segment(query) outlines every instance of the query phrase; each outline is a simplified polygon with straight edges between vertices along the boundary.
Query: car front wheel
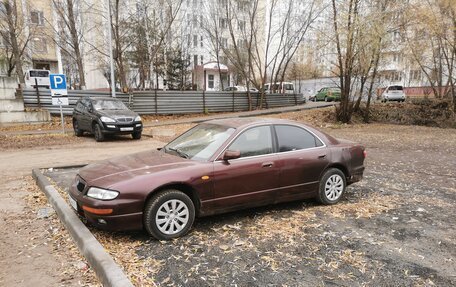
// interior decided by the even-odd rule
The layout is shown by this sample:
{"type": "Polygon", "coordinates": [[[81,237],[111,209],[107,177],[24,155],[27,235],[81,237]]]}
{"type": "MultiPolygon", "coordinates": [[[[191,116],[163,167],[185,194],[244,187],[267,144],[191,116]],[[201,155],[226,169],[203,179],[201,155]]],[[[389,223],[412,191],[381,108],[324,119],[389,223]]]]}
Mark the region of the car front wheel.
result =
{"type": "Polygon", "coordinates": [[[335,203],[339,202],[346,188],[346,179],[344,173],[340,170],[336,168],[329,168],[324,174],[320,182],[319,186],[318,201],[323,204],[328,205],[337,204],[335,203]]]}
{"type": "Polygon", "coordinates": [[[101,142],[104,141],[104,137],[105,139],[103,132],[102,134],[102,130],[99,124],[97,123],[95,124],[94,125],[93,130],[95,139],[97,142],[101,142]]]}
{"type": "Polygon", "coordinates": [[[74,120],[73,123],[73,127],[75,136],[79,137],[83,135],[83,131],[79,128],[79,124],[77,120],[74,120]]]}
{"type": "Polygon", "coordinates": [[[190,229],[193,223],[195,216],[195,208],[193,202],[187,195],[180,191],[176,190],[166,190],[155,195],[147,202],[144,213],[144,225],[147,232],[152,236],[159,240],[168,240],[180,237],[186,234],[190,229]]]}
{"type": "Polygon", "coordinates": [[[132,133],[132,138],[136,140],[137,140],[141,139],[142,133],[143,132],[136,132],[132,133]]]}

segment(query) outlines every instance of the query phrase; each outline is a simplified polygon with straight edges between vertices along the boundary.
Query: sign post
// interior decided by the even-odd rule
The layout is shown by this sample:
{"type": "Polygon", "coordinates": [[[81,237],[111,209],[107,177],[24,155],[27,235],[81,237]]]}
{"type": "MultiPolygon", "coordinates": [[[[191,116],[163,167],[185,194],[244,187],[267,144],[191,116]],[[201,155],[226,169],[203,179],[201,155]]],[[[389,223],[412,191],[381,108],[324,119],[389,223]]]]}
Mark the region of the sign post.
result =
{"type": "Polygon", "coordinates": [[[66,76],[63,74],[50,74],[50,85],[52,101],[52,105],[57,105],[61,108],[60,109],[62,128],[62,132],[65,133],[64,122],[63,112],[62,107],[64,105],[68,106],[69,105],[67,89],[66,82],[66,76]]]}

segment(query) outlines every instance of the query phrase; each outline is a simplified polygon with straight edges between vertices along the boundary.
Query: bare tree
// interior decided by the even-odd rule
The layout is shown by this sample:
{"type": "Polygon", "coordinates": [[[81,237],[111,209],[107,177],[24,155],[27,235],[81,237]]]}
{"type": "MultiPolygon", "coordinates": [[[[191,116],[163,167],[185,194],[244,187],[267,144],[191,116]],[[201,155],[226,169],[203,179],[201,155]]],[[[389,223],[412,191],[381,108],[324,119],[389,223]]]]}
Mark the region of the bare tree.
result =
{"type": "Polygon", "coordinates": [[[453,103],[453,111],[456,111],[456,93],[455,89],[456,79],[455,73],[456,55],[456,21],[456,2],[447,0],[428,0],[424,1],[411,3],[408,8],[409,13],[405,16],[403,29],[407,46],[407,50],[412,60],[416,63],[432,89],[434,96],[438,98],[443,98],[450,95],[453,103]]]}
{"type": "MultiPolygon", "coordinates": [[[[79,88],[84,88],[86,85],[83,60],[82,45],[84,40],[83,36],[84,32],[90,32],[82,30],[84,29],[77,24],[81,21],[81,6],[76,2],[72,0],[52,0],[59,21],[60,27],[55,27],[55,33],[59,35],[57,38],[53,38],[56,45],[64,52],[65,56],[75,63],[76,68],[76,72],[78,76],[79,88]]],[[[50,27],[54,27],[49,19],[50,27]]]]}
{"type": "Polygon", "coordinates": [[[32,33],[26,33],[24,18],[19,11],[17,0],[2,0],[3,9],[0,10],[0,34],[4,41],[5,45],[5,56],[7,64],[7,71],[9,76],[11,76],[14,69],[15,71],[20,83],[25,85],[23,66],[23,60],[27,46],[30,41],[32,33]]]}

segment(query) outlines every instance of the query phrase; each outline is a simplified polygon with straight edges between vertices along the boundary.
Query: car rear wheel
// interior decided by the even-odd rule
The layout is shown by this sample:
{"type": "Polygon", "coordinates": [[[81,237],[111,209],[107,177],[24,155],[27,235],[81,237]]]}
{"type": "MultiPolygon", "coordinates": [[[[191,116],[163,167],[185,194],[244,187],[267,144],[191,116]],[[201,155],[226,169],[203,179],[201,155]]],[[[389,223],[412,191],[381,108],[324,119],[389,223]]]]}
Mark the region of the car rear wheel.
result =
{"type": "Polygon", "coordinates": [[[339,202],[346,188],[346,179],[344,173],[340,170],[336,168],[329,168],[324,174],[320,182],[319,186],[318,201],[323,204],[328,205],[337,204],[335,203],[339,202]]]}
{"type": "Polygon", "coordinates": [[[97,123],[95,123],[93,129],[95,139],[97,142],[101,142],[104,141],[105,137],[99,124],[97,123]]]}
{"type": "Polygon", "coordinates": [[[74,120],[73,123],[73,127],[75,136],[79,137],[83,135],[83,131],[79,128],[79,124],[77,120],[74,120]]]}
{"type": "Polygon", "coordinates": [[[147,202],[144,213],[144,225],[147,232],[152,236],[159,240],[168,240],[180,237],[186,234],[190,229],[193,223],[195,216],[195,208],[191,199],[184,193],[178,190],[166,190],[155,195],[147,202]]]}
{"type": "Polygon", "coordinates": [[[132,138],[136,140],[137,140],[141,139],[142,133],[143,132],[136,132],[132,133],[132,138]]]}

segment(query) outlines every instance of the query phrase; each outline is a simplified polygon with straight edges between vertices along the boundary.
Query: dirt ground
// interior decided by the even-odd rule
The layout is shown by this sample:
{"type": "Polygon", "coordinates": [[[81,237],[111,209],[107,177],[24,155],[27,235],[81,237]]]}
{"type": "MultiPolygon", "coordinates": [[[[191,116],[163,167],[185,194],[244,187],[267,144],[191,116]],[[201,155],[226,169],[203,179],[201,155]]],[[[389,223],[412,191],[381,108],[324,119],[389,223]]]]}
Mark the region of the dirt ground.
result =
{"type": "MultiPolygon", "coordinates": [[[[155,241],[142,232],[110,233],[93,230],[94,234],[137,286],[157,285],[164,286],[423,286],[456,286],[456,233],[455,229],[456,177],[456,133],[449,129],[377,124],[367,125],[337,125],[322,121],[328,112],[311,112],[307,111],[276,115],[280,117],[310,122],[337,137],[354,140],[365,144],[368,152],[367,167],[364,181],[349,187],[343,201],[334,207],[321,206],[310,200],[221,215],[197,220],[193,229],[186,237],[169,242],[155,241]]],[[[126,137],[120,137],[104,143],[97,143],[90,137],[75,138],[69,135],[14,137],[16,144],[6,145],[7,139],[1,142],[0,155],[0,168],[3,178],[0,184],[0,228],[7,231],[0,234],[0,286],[95,286],[99,284],[93,273],[80,256],[70,238],[29,176],[32,168],[60,166],[87,163],[114,156],[158,147],[191,125],[150,129],[155,138],[144,137],[140,142],[126,137]]],[[[64,192],[76,170],[57,170],[48,171],[64,192]]]]}

